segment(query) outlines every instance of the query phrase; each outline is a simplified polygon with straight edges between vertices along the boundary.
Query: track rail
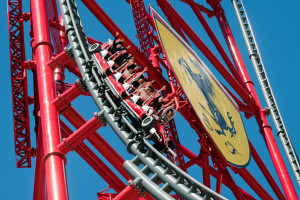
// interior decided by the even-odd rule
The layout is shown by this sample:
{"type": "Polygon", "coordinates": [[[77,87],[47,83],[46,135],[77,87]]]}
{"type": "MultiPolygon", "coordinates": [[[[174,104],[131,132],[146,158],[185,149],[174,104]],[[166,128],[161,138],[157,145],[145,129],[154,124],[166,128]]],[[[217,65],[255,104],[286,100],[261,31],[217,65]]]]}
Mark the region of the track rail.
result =
{"type": "Polygon", "coordinates": [[[129,116],[130,112],[122,105],[123,100],[118,96],[113,93],[113,89],[108,83],[106,78],[102,73],[100,64],[88,49],[88,44],[80,18],[75,0],[60,0],[59,5],[63,18],[67,35],[69,40],[73,56],[81,73],[86,86],[98,107],[102,112],[107,122],[125,145],[127,148],[128,152],[135,155],[134,160],[124,162],[124,167],[131,176],[135,178],[134,183],[138,188],[144,189],[149,192],[152,196],[158,199],[174,199],[168,194],[173,191],[185,199],[226,199],[197,181],[180,169],[157,151],[150,143],[141,137],[140,126],[140,120],[136,120],[129,116]]]}
{"type": "Polygon", "coordinates": [[[278,137],[279,137],[285,152],[286,156],[287,157],[296,179],[299,187],[300,187],[300,165],[299,160],[293,146],[286,129],[281,115],[273,92],[261,57],[254,35],[253,31],[251,27],[249,19],[248,19],[246,11],[243,5],[242,0],[232,0],[232,3],[241,28],[246,45],[249,53],[249,57],[251,60],[257,76],[260,86],[269,109],[274,123],[276,128],[278,137]]]}

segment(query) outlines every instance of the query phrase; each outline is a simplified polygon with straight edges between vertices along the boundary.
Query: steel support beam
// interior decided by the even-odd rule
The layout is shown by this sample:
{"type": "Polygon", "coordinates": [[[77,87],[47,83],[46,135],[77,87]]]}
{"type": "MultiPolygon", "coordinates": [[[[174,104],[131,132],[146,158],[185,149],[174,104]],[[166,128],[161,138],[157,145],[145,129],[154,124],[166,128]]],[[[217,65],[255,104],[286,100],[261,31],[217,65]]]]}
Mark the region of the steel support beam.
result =
{"type": "Polygon", "coordinates": [[[78,81],[76,81],[76,83],[70,88],[60,95],[58,95],[58,97],[51,102],[56,106],[57,110],[61,111],[67,107],[68,107],[69,103],[82,94],[86,92],[84,90],[78,81]]]}
{"type": "Polygon", "coordinates": [[[205,152],[207,151],[201,149],[200,151],[200,155],[203,165],[202,171],[203,173],[203,184],[208,187],[211,188],[210,177],[210,173],[209,166],[210,168],[209,161],[209,156],[208,152],[205,152]]]}
{"type": "Polygon", "coordinates": [[[24,30],[23,21],[29,19],[30,14],[22,13],[22,0],[7,0],[8,21],[9,25],[8,29],[9,31],[9,39],[10,61],[11,80],[12,102],[13,117],[14,131],[14,137],[16,164],[17,168],[31,168],[31,151],[30,130],[28,102],[28,97],[27,78],[26,67],[23,66],[25,59],[24,34],[24,30]]]}
{"type": "MultiPolygon", "coordinates": [[[[104,157],[126,180],[130,180],[131,178],[123,168],[124,159],[123,159],[109,143],[107,143],[105,139],[96,132],[92,133],[87,139],[104,157]]],[[[63,115],[75,128],[79,129],[82,125],[86,123],[85,119],[73,108],[72,107],[68,107],[67,109],[63,111],[63,115]]]]}
{"type": "Polygon", "coordinates": [[[136,199],[140,196],[139,195],[136,190],[135,190],[133,186],[129,185],[127,187],[114,198],[114,200],[123,200],[136,199]]]}
{"type": "Polygon", "coordinates": [[[252,157],[255,161],[261,171],[268,182],[279,200],[284,200],[285,198],[285,197],[272,176],[265,165],[255,149],[251,142],[249,141],[250,148],[252,157]]]}
{"type": "MultiPolygon", "coordinates": [[[[191,160],[197,158],[198,156],[196,155],[188,149],[185,146],[181,145],[181,149],[182,149],[184,155],[191,160]]],[[[227,178],[226,179],[222,173],[222,182],[220,178],[220,182],[226,186],[231,189],[233,189],[233,186],[230,181],[227,178]]],[[[214,167],[209,166],[209,170],[210,174],[211,175],[216,178],[221,176],[220,174],[218,175],[219,172],[213,168],[214,167]]],[[[239,189],[243,194],[246,199],[250,199],[253,200],[256,198],[254,198],[244,190],[242,188],[238,187],[239,189]]],[[[199,160],[196,164],[200,167],[203,168],[203,164],[200,158],[199,160]]],[[[222,171],[223,173],[223,168],[222,171]]]]}
{"type": "Polygon", "coordinates": [[[45,194],[46,194],[45,179],[45,168],[43,164],[43,160],[44,154],[43,146],[42,129],[40,125],[38,125],[37,138],[36,162],[35,167],[35,176],[34,183],[33,200],[44,200],[45,194]]]}
{"type": "Polygon", "coordinates": [[[225,179],[229,182],[230,186],[230,188],[236,198],[236,199],[241,200],[246,200],[246,198],[240,189],[236,184],[232,177],[228,171],[229,170],[225,169],[222,172],[222,173],[225,179]]]}
{"type": "Polygon", "coordinates": [[[66,154],[70,151],[73,150],[81,143],[90,135],[93,133],[99,128],[104,125],[105,126],[104,122],[102,122],[97,113],[95,113],[93,118],[80,127],[79,129],[72,134],[66,138],[64,138],[62,142],[58,145],[59,150],[64,154],[66,154]]]}
{"type": "Polygon", "coordinates": [[[260,133],[262,134],[264,139],[270,155],[276,171],[282,186],[285,194],[288,199],[297,199],[297,196],[289,175],[284,162],[273,135],[271,126],[269,124],[266,118],[265,112],[263,110],[256,92],[247,70],[240,53],[223,11],[220,5],[215,8],[217,18],[221,29],[233,59],[237,65],[240,74],[245,84],[251,93],[253,97],[257,103],[260,112],[256,113],[255,117],[260,129],[260,133]]]}
{"type": "Polygon", "coordinates": [[[261,185],[250,173],[247,169],[243,168],[239,170],[238,173],[243,179],[255,192],[260,198],[265,200],[269,200],[273,199],[269,194],[261,185]]]}
{"type": "Polygon", "coordinates": [[[54,69],[55,68],[61,66],[70,61],[72,61],[72,60],[69,54],[69,53],[65,50],[63,51],[54,57],[52,57],[50,61],[46,64],[49,66],[54,69]]]}
{"type": "Polygon", "coordinates": [[[166,17],[171,25],[182,38],[189,44],[190,44],[188,40],[182,30],[180,26],[176,20],[172,15],[170,11],[165,7],[162,6],[161,8],[163,11],[166,17]]]}
{"type": "Polygon", "coordinates": [[[46,3],[44,0],[32,0],[31,2],[33,35],[34,35],[33,54],[35,55],[38,84],[40,102],[40,109],[42,132],[43,137],[44,157],[43,162],[45,166],[46,180],[48,199],[55,200],[67,200],[68,196],[65,172],[65,156],[59,152],[57,146],[60,142],[60,131],[58,113],[56,107],[51,103],[54,98],[55,100],[55,90],[53,70],[47,65],[51,58],[53,49],[50,38],[49,33],[48,21],[46,3]]]}
{"type": "Polygon", "coordinates": [[[217,171],[217,173],[216,180],[217,178],[216,185],[216,192],[220,194],[221,192],[223,178],[222,171],[223,170],[219,167],[217,171]]]}
{"type": "Polygon", "coordinates": [[[233,64],[223,48],[212,30],[201,13],[198,4],[195,3],[194,0],[187,0],[188,3],[194,12],[199,21],[202,25],[205,30],[213,43],[221,56],[231,72],[235,79],[243,86],[243,82],[239,75],[237,70],[233,64]]]}
{"type": "MultiPolygon", "coordinates": [[[[73,149],[97,172],[116,192],[121,192],[126,186],[118,177],[112,170],[110,170],[108,166],[102,161],[100,159],[88,146],[83,143],[82,143],[73,149]]],[[[62,136],[65,137],[70,137],[72,133],[72,131],[65,123],[61,121],[62,136]]]]}

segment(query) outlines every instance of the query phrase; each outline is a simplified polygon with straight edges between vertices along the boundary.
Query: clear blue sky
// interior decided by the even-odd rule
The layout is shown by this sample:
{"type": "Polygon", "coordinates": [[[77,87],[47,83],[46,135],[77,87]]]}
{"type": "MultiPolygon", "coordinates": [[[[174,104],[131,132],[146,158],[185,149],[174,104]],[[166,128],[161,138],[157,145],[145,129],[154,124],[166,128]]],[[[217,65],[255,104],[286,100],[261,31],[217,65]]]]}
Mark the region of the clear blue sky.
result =
{"type": "MultiPolygon", "coordinates": [[[[298,77],[300,63],[299,59],[300,45],[300,30],[299,26],[300,16],[300,1],[293,0],[288,3],[281,1],[243,1],[251,22],[274,93],[286,126],[296,151],[300,153],[300,137],[298,133],[298,126],[300,121],[297,114],[300,110],[299,100],[300,96],[298,77]]],[[[15,164],[11,94],[9,58],[6,1],[1,1],[0,23],[3,30],[0,33],[0,53],[2,68],[0,75],[2,82],[0,88],[2,93],[0,101],[1,109],[0,122],[2,127],[1,131],[0,150],[2,160],[0,168],[0,198],[4,200],[13,199],[32,199],[35,159],[33,159],[33,167],[29,169],[17,169],[15,164]]],[[[96,193],[108,187],[106,183],[74,152],[68,154],[67,172],[70,200],[97,199],[96,193]]],[[[100,5],[125,33],[137,44],[136,33],[130,7],[124,0],[116,1],[97,1],[100,5]]],[[[222,1],[227,17],[233,31],[247,67],[261,99],[262,105],[266,105],[259,90],[258,84],[243,41],[230,1],[222,1]]],[[[264,143],[254,119],[247,120],[243,119],[248,136],[263,159],[278,183],[276,175],[264,143]]],[[[108,38],[114,38],[94,18],[80,2],[80,12],[86,32],[90,36],[100,41],[104,41],[108,38]]],[[[171,1],[181,15],[187,20],[197,33],[213,51],[217,54],[206,34],[200,26],[189,7],[179,1],[171,1]]],[[[199,146],[196,141],[198,137],[178,115],[175,119],[181,142],[189,147],[195,154],[199,154],[199,146]]],[[[93,115],[97,110],[90,98],[82,97],[72,103],[88,121],[93,115]]],[[[125,159],[130,159],[133,157],[127,153],[124,146],[108,127],[98,130],[125,159]]],[[[266,186],[267,191],[274,195],[252,160],[248,168],[252,172],[262,185],[266,186]]],[[[259,199],[238,176],[233,174],[234,178],[240,186],[259,199]]],[[[25,34],[27,40],[26,59],[31,59],[31,52],[28,39],[29,35],[28,22],[25,34]]],[[[197,180],[202,180],[201,171],[197,168],[192,167],[189,171],[197,180]]],[[[31,129],[32,143],[35,148],[35,137],[33,119],[31,117],[31,129]]],[[[221,35],[214,18],[210,22],[217,36],[221,35]]],[[[150,3],[158,12],[162,13],[153,0],[146,0],[146,4],[150,3]]],[[[233,195],[224,187],[223,196],[233,199],[233,195]]],[[[29,92],[32,96],[32,82],[31,73],[29,70],[29,92]]],[[[76,77],[68,76],[67,81],[74,83],[76,77]]],[[[29,4],[24,2],[24,11],[29,12],[29,4]]],[[[281,150],[281,146],[274,130],[274,135],[281,150]]],[[[298,194],[300,194],[298,185],[293,181],[298,194]]],[[[212,69],[216,76],[221,76],[212,69]]],[[[31,116],[33,109],[31,105],[30,112],[31,116]]],[[[212,67],[208,62],[207,64],[211,69],[212,67]]],[[[290,167],[286,164],[289,171],[290,167]]],[[[294,178],[291,172],[292,180],[294,178]]]]}

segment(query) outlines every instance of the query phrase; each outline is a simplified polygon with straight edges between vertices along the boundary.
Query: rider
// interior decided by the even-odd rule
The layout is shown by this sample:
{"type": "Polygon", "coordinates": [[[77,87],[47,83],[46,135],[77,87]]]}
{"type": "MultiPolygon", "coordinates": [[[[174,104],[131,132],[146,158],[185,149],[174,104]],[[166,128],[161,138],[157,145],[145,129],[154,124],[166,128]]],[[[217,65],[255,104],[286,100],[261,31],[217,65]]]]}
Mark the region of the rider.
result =
{"type": "Polygon", "coordinates": [[[139,98],[140,96],[139,100],[135,103],[141,106],[144,104],[142,103],[146,101],[144,100],[146,100],[153,94],[154,90],[152,86],[150,84],[148,87],[140,89],[139,98]]]}
{"type": "MultiPolygon", "coordinates": [[[[123,40],[117,39],[119,33],[117,31],[117,33],[114,39],[113,43],[108,49],[108,51],[112,54],[114,54],[119,51],[125,50],[125,48],[122,48],[123,44],[123,40]]],[[[106,61],[110,56],[108,53],[105,57],[106,61]]]]}

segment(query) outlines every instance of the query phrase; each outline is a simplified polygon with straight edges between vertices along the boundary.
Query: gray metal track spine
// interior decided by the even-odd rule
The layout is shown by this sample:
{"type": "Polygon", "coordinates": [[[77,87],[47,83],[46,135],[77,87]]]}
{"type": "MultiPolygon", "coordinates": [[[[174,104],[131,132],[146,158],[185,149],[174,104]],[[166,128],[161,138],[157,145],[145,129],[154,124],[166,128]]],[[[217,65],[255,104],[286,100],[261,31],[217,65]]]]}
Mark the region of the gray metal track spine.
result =
{"type": "Polygon", "coordinates": [[[237,17],[243,34],[244,39],[248,49],[249,57],[251,60],[254,68],[266,101],[268,108],[271,112],[271,115],[277,131],[277,134],[280,139],[286,155],[288,159],[299,187],[300,187],[300,167],[299,160],[293,146],[286,129],[274,96],[263,62],[261,58],[259,50],[250,23],[248,19],[247,14],[243,5],[242,0],[231,0],[237,17]]]}
{"type": "Polygon", "coordinates": [[[75,0],[59,0],[59,5],[66,29],[66,33],[70,43],[73,55],[81,73],[84,81],[96,104],[103,113],[104,118],[125,145],[130,153],[135,155],[134,160],[124,162],[124,168],[135,178],[134,182],[137,187],[141,187],[148,191],[152,196],[158,199],[170,200],[175,199],[168,194],[172,191],[174,191],[185,199],[220,199],[225,200],[225,198],[200,183],[184,172],[158,152],[154,147],[144,139],[139,140],[135,139],[138,132],[128,119],[126,110],[121,111],[121,116],[117,116],[119,107],[116,105],[120,102],[115,102],[118,98],[113,99],[112,88],[105,82],[105,78],[101,76],[101,68],[95,57],[88,51],[88,43],[81,22],[75,0]],[[163,183],[162,188],[157,184],[163,183]],[[138,168],[142,166],[142,169],[138,168]],[[149,178],[152,173],[153,175],[149,178]]]}

